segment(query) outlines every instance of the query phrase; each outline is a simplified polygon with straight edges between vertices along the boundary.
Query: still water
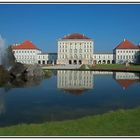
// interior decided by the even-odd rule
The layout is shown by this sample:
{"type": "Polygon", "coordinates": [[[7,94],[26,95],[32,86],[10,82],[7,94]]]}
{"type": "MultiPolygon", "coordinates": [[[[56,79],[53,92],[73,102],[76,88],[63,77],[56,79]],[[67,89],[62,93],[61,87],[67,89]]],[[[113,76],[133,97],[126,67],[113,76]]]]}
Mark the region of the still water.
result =
{"type": "Polygon", "coordinates": [[[60,70],[58,71],[49,71],[49,75],[44,79],[39,79],[33,80],[31,79],[28,81],[20,83],[21,82],[15,82],[12,86],[8,85],[0,88],[0,126],[4,126],[17,124],[24,123],[41,123],[49,121],[64,120],[74,119],[79,118],[86,116],[100,114],[120,109],[134,108],[140,106],[140,74],[138,73],[109,72],[87,71],[68,71],[60,70]]]}

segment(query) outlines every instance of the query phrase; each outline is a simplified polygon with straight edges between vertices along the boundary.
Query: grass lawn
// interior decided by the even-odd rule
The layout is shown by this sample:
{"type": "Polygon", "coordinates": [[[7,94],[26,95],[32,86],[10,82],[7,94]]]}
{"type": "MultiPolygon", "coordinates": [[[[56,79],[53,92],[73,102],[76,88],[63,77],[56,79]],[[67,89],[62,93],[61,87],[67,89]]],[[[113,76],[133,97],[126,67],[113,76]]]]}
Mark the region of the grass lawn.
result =
{"type": "MultiPolygon", "coordinates": [[[[125,64],[96,64],[96,66],[90,66],[89,64],[89,68],[92,70],[115,70],[118,71],[116,70],[129,71],[140,71],[140,65],[131,65],[127,67],[126,68],[125,64]]],[[[80,68],[81,70],[84,69],[85,69],[85,65],[82,65],[80,68]]]]}
{"type": "MultiPolygon", "coordinates": [[[[118,69],[125,69],[127,67],[123,64],[100,64],[102,65],[98,64],[97,63],[96,67],[101,68],[105,68],[118,69]]],[[[128,68],[133,69],[131,68],[136,69],[140,69],[140,65],[131,65],[127,68],[130,69],[128,68]]]]}
{"type": "Polygon", "coordinates": [[[82,118],[80,119],[65,121],[55,122],[51,122],[39,124],[24,124],[12,126],[8,127],[0,128],[0,135],[3,136],[52,136],[140,136],[140,108],[136,108],[136,109],[123,110],[119,110],[115,112],[106,113],[102,115],[91,116],[82,118]]]}

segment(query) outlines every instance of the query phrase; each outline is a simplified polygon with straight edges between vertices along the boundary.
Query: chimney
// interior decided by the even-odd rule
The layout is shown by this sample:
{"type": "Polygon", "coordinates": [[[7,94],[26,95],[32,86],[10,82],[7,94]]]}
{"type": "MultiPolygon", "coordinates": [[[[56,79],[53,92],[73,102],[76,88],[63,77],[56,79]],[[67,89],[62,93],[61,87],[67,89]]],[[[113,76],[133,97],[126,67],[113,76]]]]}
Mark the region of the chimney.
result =
{"type": "Polygon", "coordinates": [[[125,42],[126,41],[125,37],[123,41],[125,42]]]}

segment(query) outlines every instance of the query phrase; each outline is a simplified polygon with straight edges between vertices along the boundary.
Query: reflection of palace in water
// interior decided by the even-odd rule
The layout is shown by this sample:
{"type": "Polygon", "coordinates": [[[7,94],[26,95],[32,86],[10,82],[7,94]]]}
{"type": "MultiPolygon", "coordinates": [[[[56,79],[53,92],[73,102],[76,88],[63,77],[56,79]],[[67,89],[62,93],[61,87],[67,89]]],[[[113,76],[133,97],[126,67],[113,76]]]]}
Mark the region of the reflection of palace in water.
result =
{"type": "Polygon", "coordinates": [[[128,88],[129,86],[135,83],[136,83],[140,82],[140,74],[139,73],[135,73],[125,72],[127,73],[123,72],[115,72],[113,75],[113,77],[123,88],[124,89],[128,88]]]}
{"type": "Polygon", "coordinates": [[[67,92],[74,94],[80,94],[84,92],[82,91],[89,89],[93,89],[94,85],[94,76],[99,75],[112,75],[116,82],[118,82],[123,88],[124,89],[128,88],[131,84],[138,82],[140,82],[140,74],[138,73],[133,73],[117,72],[113,72],[89,71],[70,71],[58,70],[57,73],[57,87],[58,89],[62,89],[67,92]]]}
{"type": "Polygon", "coordinates": [[[113,72],[107,72],[91,71],[68,71],[60,70],[58,71],[57,72],[57,87],[58,89],[62,89],[67,92],[74,94],[80,94],[84,92],[82,91],[89,89],[93,89],[94,83],[94,75],[106,75],[111,74],[112,76],[113,72]]]}
{"type": "Polygon", "coordinates": [[[61,71],[57,71],[57,87],[60,89],[62,89],[68,92],[75,94],[79,94],[83,92],[84,90],[88,89],[92,89],[93,87],[93,75],[91,71],[69,71],[59,70],[61,71]]]}

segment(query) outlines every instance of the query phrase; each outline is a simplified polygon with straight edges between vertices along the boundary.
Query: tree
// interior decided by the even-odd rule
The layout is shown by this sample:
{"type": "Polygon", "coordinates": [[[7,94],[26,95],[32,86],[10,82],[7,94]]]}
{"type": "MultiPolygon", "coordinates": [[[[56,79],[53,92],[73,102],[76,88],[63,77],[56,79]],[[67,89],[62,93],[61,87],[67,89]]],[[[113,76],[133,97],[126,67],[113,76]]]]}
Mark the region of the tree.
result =
{"type": "Polygon", "coordinates": [[[8,67],[9,67],[15,64],[16,60],[14,54],[12,50],[12,46],[9,46],[6,50],[6,55],[7,59],[6,60],[7,62],[6,63],[8,67]]]}

